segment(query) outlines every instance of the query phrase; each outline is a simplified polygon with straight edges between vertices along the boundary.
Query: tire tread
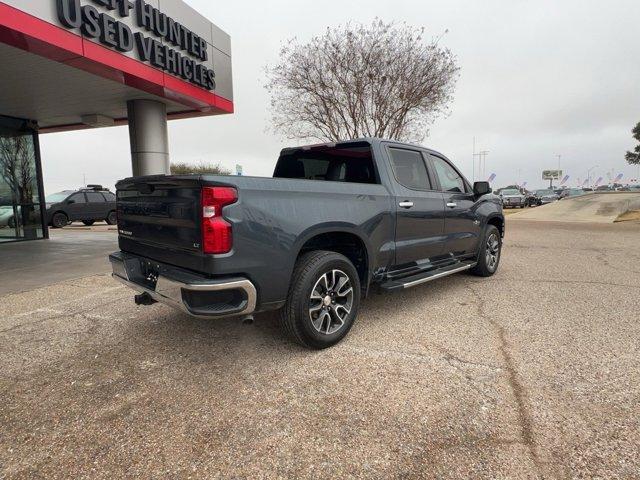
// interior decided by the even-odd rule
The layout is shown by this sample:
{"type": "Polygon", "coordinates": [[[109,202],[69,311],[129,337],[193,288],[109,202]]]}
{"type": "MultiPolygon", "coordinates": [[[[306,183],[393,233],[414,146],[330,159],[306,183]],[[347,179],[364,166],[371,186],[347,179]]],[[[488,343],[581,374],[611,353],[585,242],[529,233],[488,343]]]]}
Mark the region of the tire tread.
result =
{"type": "Polygon", "coordinates": [[[305,290],[306,284],[300,280],[306,276],[320,264],[332,257],[349,260],[337,253],[332,251],[317,250],[305,253],[297,261],[291,278],[291,282],[285,306],[281,309],[280,316],[280,323],[285,333],[291,340],[300,344],[308,348],[318,348],[318,346],[306,339],[296,319],[296,314],[297,300],[306,294],[305,290]]]}

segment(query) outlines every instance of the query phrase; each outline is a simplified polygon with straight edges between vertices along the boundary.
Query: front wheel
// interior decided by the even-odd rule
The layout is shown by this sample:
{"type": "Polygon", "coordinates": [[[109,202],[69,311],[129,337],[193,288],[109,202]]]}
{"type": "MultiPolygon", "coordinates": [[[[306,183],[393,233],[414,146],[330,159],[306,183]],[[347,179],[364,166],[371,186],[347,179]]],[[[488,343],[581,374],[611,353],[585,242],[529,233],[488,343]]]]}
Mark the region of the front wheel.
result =
{"type": "Polygon", "coordinates": [[[68,224],[68,218],[65,213],[60,212],[53,214],[52,221],[52,226],[55,228],[62,228],[68,224]]]}
{"type": "Polygon", "coordinates": [[[470,272],[479,276],[488,277],[494,275],[498,268],[501,256],[502,240],[500,233],[497,227],[493,225],[488,225],[486,229],[482,240],[480,246],[478,254],[477,265],[470,272]]]}
{"type": "Polygon", "coordinates": [[[305,254],[298,259],[294,271],[286,303],[281,312],[281,323],[286,333],[296,342],[308,348],[323,349],[335,345],[345,337],[351,328],[357,315],[361,292],[360,283],[357,271],[349,259],[338,253],[327,251],[313,251],[305,254]]]}

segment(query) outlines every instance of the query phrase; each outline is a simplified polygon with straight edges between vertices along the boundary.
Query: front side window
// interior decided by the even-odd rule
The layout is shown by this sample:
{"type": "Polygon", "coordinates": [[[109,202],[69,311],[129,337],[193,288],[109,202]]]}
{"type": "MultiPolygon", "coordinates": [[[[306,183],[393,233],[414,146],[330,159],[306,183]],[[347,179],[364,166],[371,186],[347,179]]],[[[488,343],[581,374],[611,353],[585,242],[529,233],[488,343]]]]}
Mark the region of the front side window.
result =
{"type": "Polygon", "coordinates": [[[466,192],[464,180],[450,164],[444,160],[438,157],[432,156],[435,173],[439,181],[442,192],[443,191],[455,193],[462,193],[466,192]]]}
{"type": "Polygon", "coordinates": [[[428,175],[425,162],[421,153],[416,151],[396,148],[389,148],[392,168],[397,181],[402,185],[408,188],[418,190],[430,190],[431,186],[428,175]]]}

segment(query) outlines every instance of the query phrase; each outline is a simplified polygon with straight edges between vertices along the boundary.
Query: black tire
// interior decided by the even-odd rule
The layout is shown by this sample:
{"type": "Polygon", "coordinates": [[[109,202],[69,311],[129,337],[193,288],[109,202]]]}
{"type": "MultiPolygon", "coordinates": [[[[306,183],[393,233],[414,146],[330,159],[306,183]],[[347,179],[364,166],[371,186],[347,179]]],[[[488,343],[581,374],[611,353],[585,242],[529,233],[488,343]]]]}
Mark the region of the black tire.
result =
{"type": "Polygon", "coordinates": [[[111,211],[105,220],[108,225],[116,225],[117,223],[117,216],[116,211],[111,211]]]}
{"type": "Polygon", "coordinates": [[[493,225],[487,225],[480,244],[477,261],[477,265],[471,270],[471,273],[478,276],[487,277],[494,275],[498,268],[501,257],[502,239],[499,231],[497,227],[493,225]],[[497,255],[495,255],[496,247],[496,240],[497,242],[497,255]]]}
{"type": "Polygon", "coordinates": [[[96,222],[93,220],[85,220],[81,222],[83,223],[83,224],[87,226],[91,226],[96,222]]]}
{"type": "Polygon", "coordinates": [[[292,340],[308,348],[315,349],[322,349],[330,347],[338,343],[347,335],[357,316],[361,293],[360,281],[356,270],[352,263],[343,255],[328,251],[314,251],[305,254],[299,258],[295,266],[286,303],[280,314],[280,320],[284,331],[292,340]],[[347,296],[339,294],[349,293],[349,286],[353,291],[348,303],[347,296]],[[350,283],[340,284],[345,277],[350,283]],[[338,312],[342,310],[346,312],[343,316],[338,312]],[[323,281],[324,276],[329,283],[323,281]],[[325,284],[331,288],[325,289],[325,284]]]}
{"type": "Polygon", "coordinates": [[[55,228],[62,228],[68,224],[68,219],[67,215],[61,212],[58,212],[53,215],[51,223],[54,229],[55,228]]]}
{"type": "Polygon", "coordinates": [[[10,228],[15,228],[16,226],[15,216],[8,219],[7,227],[8,226],[10,228]]]}

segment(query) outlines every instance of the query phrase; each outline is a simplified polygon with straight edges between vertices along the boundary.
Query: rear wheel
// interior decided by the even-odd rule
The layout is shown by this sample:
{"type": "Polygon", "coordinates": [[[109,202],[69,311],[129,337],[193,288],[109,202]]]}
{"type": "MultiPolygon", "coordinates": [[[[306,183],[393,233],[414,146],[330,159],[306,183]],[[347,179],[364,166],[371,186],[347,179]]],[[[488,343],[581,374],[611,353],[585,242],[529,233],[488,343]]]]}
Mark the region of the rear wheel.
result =
{"type": "Polygon", "coordinates": [[[110,211],[106,219],[107,224],[110,225],[116,225],[117,223],[117,215],[115,211],[110,211]]]}
{"type": "Polygon", "coordinates": [[[61,212],[58,212],[53,215],[51,223],[54,228],[62,228],[68,224],[68,219],[67,215],[61,212]]]}
{"type": "Polygon", "coordinates": [[[333,346],[343,339],[350,330],[357,315],[360,299],[360,282],[356,269],[346,257],[338,253],[326,251],[315,251],[302,255],[296,264],[286,304],[281,313],[281,323],[286,333],[296,342],[308,348],[321,349],[333,346]]]}
{"type": "Polygon", "coordinates": [[[502,243],[502,239],[499,231],[497,227],[489,224],[485,230],[478,254],[477,265],[470,272],[476,275],[486,277],[492,276],[497,270],[500,262],[502,243]]]}
{"type": "Polygon", "coordinates": [[[93,220],[84,220],[82,223],[87,226],[91,226],[96,222],[93,220]]]}

